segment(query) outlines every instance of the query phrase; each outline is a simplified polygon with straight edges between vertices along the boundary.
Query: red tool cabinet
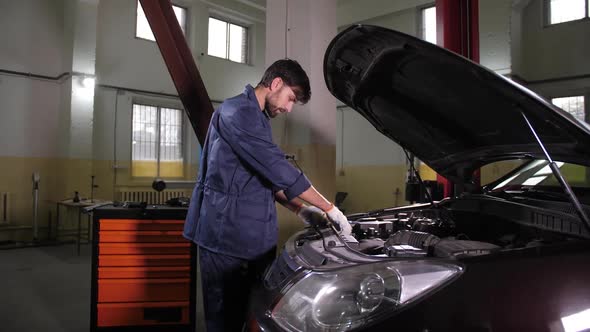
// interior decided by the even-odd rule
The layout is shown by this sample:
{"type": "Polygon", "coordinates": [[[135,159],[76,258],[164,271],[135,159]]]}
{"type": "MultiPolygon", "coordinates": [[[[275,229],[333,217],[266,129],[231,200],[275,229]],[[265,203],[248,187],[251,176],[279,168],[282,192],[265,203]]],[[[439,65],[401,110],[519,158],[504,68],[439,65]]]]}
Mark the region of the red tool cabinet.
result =
{"type": "Polygon", "coordinates": [[[144,208],[129,208],[106,206],[94,210],[91,291],[91,331],[195,331],[196,316],[196,247],[182,237],[186,208],[155,205],[144,208]]]}

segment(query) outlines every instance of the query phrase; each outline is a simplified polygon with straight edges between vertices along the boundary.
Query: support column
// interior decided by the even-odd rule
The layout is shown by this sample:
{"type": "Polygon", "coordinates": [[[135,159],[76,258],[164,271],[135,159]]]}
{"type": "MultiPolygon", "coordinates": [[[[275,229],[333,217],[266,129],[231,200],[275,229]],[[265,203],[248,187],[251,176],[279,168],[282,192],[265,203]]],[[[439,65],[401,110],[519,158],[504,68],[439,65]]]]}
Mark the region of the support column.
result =
{"type": "MultiPolygon", "coordinates": [[[[288,58],[298,61],[306,71],[310,79],[312,95],[310,102],[302,106],[296,105],[290,114],[280,116],[272,120],[273,136],[275,141],[286,153],[294,154],[299,165],[318,190],[333,202],[335,197],[336,120],[337,122],[336,101],[326,87],[323,74],[323,57],[329,43],[337,33],[336,12],[336,0],[275,0],[267,2],[266,15],[266,66],[279,59],[288,58]]],[[[302,223],[280,209],[279,214],[280,219],[289,221],[281,224],[279,245],[291,234],[302,227],[302,223]]]]}
{"type": "MultiPolygon", "coordinates": [[[[436,0],[437,41],[437,44],[470,59],[475,62],[479,62],[479,23],[478,0],[436,0]]],[[[453,195],[453,184],[444,177],[437,175],[437,182],[444,184],[444,197],[448,197],[453,195]]],[[[479,185],[480,172],[476,172],[477,185],[479,185]]]]}
{"type": "Polygon", "coordinates": [[[63,135],[62,139],[64,150],[62,151],[66,163],[62,170],[65,185],[62,189],[67,197],[72,196],[74,191],[79,191],[82,197],[90,196],[90,184],[92,171],[94,102],[95,80],[96,44],[98,0],[66,0],[64,4],[65,32],[64,47],[71,56],[64,57],[64,69],[72,73],[70,80],[64,84],[62,97],[63,119],[63,135]]]}

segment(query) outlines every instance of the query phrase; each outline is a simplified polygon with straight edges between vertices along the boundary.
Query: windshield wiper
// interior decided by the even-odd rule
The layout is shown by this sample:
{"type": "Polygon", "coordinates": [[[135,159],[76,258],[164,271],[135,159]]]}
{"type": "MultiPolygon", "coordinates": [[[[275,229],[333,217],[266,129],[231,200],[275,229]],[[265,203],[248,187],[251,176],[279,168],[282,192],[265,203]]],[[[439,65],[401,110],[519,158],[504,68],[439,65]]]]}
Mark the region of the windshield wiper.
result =
{"type": "Polygon", "coordinates": [[[540,146],[549,163],[549,166],[552,172],[568,196],[576,211],[578,215],[583,222],[588,232],[590,232],[590,220],[583,209],[580,203],[569,184],[567,182],[561,173],[558,166],[552,159],[541,140],[537,133],[525,114],[521,110],[521,113],[526,123],[530,129],[536,140],[540,146]]]}

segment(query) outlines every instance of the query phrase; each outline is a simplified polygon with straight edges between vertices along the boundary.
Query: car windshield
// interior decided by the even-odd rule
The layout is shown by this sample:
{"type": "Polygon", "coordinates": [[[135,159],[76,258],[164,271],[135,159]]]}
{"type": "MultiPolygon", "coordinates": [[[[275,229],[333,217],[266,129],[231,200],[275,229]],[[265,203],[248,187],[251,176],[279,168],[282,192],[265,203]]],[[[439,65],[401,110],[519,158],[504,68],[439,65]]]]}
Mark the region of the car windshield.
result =
{"type": "MultiPolygon", "coordinates": [[[[503,179],[494,184],[490,191],[528,190],[535,189],[545,190],[561,189],[560,184],[550,169],[548,161],[544,160],[532,160],[517,171],[508,175],[503,179]]],[[[555,161],[565,179],[572,187],[579,188],[590,188],[590,167],[579,165],[555,161]]]]}

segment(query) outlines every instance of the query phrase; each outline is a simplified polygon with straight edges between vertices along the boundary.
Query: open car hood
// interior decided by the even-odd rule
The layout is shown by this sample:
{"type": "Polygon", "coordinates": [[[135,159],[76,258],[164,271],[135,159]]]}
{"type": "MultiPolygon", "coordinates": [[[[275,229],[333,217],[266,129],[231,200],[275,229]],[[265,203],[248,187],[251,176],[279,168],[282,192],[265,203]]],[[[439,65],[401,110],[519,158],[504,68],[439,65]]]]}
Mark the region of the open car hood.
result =
{"type": "Polygon", "coordinates": [[[542,150],[526,123],[522,113],[529,119],[553,159],[567,162],[590,165],[590,127],[527,89],[465,58],[435,45],[405,34],[380,27],[357,25],[344,30],[334,38],[326,52],[324,60],[324,74],[328,88],[334,96],[366,118],[376,129],[405,148],[440,174],[456,182],[470,182],[474,170],[492,161],[526,158],[545,158],[542,150]]]}

